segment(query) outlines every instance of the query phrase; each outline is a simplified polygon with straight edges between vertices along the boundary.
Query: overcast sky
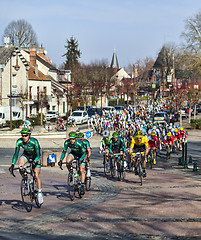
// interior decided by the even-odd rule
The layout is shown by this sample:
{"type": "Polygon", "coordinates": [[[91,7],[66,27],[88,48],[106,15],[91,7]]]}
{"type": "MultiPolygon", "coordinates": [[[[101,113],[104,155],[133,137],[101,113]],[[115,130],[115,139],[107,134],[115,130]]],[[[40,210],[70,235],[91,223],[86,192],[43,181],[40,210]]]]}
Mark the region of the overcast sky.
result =
{"type": "Polygon", "coordinates": [[[62,56],[65,52],[64,46],[67,39],[73,36],[78,40],[80,49],[82,53],[80,62],[87,64],[91,63],[92,61],[106,59],[110,64],[114,48],[116,51],[120,67],[127,67],[129,63],[133,64],[139,59],[144,59],[147,57],[151,57],[155,60],[162,46],[166,43],[172,43],[179,44],[183,41],[180,36],[184,29],[186,18],[193,17],[201,10],[201,0],[39,0],[30,1],[24,0],[0,0],[1,11],[0,18],[0,36],[3,35],[4,30],[11,21],[20,19],[24,19],[30,23],[36,33],[39,43],[43,45],[48,52],[47,56],[58,66],[66,60],[62,56]]]}

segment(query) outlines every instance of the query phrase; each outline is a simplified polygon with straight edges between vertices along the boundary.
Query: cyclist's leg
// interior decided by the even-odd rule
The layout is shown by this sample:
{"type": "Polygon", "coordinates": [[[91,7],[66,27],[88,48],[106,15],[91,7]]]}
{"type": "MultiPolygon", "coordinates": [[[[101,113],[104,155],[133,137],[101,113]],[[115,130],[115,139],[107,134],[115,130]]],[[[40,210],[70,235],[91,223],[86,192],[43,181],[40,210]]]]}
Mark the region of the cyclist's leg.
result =
{"type": "Polygon", "coordinates": [[[84,184],[85,182],[85,168],[86,162],[85,164],[84,162],[80,164],[80,168],[81,178],[81,183],[84,184]]]}
{"type": "MultiPolygon", "coordinates": [[[[19,167],[24,167],[25,165],[28,161],[27,157],[23,155],[22,155],[19,160],[18,167],[21,168],[19,167]]],[[[24,177],[24,169],[20,169],[19,171],[22,177],[24,177]]]]}
{"type": "Polygon", "coordinates": [[[40,168],[38,164],[34,170],[35,176],[37,183],[38,190],[41,190],[42,186],[42,182],[40,176],[41,166],[40,168]]]}
{"type": "Polygon", "coordinates": [[[73,154],[69,153],[67,156],[66,161],[66,165],[69,171],[70,170],[70,166],[71,167],[69,163],[73,161],[74,159],[74,158],[73,154]]]}

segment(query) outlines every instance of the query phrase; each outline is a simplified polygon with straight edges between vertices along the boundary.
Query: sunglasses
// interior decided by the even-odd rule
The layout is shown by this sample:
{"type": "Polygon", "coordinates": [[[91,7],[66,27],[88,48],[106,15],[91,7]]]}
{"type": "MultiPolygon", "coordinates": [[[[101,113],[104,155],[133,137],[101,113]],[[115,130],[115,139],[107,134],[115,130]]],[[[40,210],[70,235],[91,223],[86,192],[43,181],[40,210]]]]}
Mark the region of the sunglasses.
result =
{"type": "Polygon", "coordinates": [[[29,135],[27,134],[24,134],[20,136],[24,137],[27,137],[29,135]]]}
{"type": "Polygon", "coordinates": [[[139,139],[139,140],[143,138],[141,137],[136,138],[139,139]]]}

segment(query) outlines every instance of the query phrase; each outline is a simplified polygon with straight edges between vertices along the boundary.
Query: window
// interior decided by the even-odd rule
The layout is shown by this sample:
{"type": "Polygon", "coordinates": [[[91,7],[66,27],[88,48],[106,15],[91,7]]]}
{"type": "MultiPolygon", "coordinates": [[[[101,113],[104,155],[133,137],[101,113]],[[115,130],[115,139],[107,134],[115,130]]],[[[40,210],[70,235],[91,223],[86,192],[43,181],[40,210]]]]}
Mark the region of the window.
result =
{"type": "Polygon", "coordinates": [[[30,86],[29,89],[29,99],[32,100],[32,86],[30,86]]]}
{"type": "Polygon", "coordinates": [[[47,93],[47,87],[44,87],[44,94],[46,97],[47,93]]]}
{"type": "Polygon", "coordinates": [[[63,102],[63,113],[65,113],[65,102],[63,102]]]}
{"type": "Polygon", "coordinates": [[[39,100],[39,86],[37,86],[37,100],[39,100]]]}

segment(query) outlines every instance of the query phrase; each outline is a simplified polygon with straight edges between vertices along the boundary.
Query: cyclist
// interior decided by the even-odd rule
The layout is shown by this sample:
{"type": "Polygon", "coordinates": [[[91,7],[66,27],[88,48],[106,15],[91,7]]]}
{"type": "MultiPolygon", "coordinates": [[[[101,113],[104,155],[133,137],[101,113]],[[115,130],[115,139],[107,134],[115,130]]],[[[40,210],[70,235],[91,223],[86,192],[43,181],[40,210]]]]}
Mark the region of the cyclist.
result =
{"type": "Polygon", "coordinates": [[[80,133],[82,132],[78,133],[76,137],[82,141],[86,150],[86,163],[87,173],[87,177],[90,177],[91,176],[90,171],[89,165],[90,165],[91,149],[90,144],[88,140],[84,138],[84,133],[80,133]]]}
{"type": "Polygon", "coordinates": [[[145,177],[147,176],[146,171],[146,164],[145,155],[147,155],[149,151],[148,137],[143,136],[141,131],[138,131],[137,135],[132,139],[130,148],[129,153],[131,156],[133,152],[134,153],[132,158],[134,163],[135,169],[135,174],[137,175],[136,161],[136,157],[135,153],[139,152],[143,152],[142,154],[142,158],[143,176],[145,177]]]}
{"type": "MultiPolygon", "coordinates": [[[[125,143],[123,137],[119,136],[117,132],[114,132],[111,139],[110,144],[110,150],[111,156],[114,156],[115,153],[119,153],[123,154],[124,159],[126,155],[126,148],[125,143]]],[[[115,161],[117,160],[116,158],[115,161]]]]}
{"type": "MultiPolygon", "coordinates": [[[[100,150],[100,152],[104,151],[105,157],[108,162],[109,160],[109,155],[110,143],[112,136],[110,136],[110,132],[107,130],[106,129],[103,133],[103,137],[101,141],[100,150]]],[[[108,167],[109,169],[109,165],[108,163],[108,167]]],[[[104,161],[103,164],[105,164],[104,161]]]]}
{"type": "Polygon", "coordinates": [[[62,162],[65,157],[68,148],[72,149],[71,150],[71,152],[67,154],[66,162],[68,170],[70,170],[70,164],[68,163],[72,162],[77,156],[79,158],[81,162],[80,166],[81,180],[81,194],[84,195],[85,191],[84,192],[85,174],[85,167],[86,163],[85,162],[86,150],[81,140],[77,139],[76,138],[76,132],[70,132],[69,135],[69,139],[67,139],[64,143],[64,148],[61,155],[60,160],[57,164],[61,167],[62,166],[62,162]]]}
{"type": "Polygon", "coordinates": [[[175,127],[174,133],[175,131],[174,141],[175,147],[176,149],[176,144],[178,140],[179,142],[179,150],[182,150],[182,144],[181,146],[182,142],[182,136],[178,128],[180,127],[176,128],[175,127]]]}
{"type": "Polygon", "coordinates": [[[30,129],[31,123],[28,119],[24,120],[23,127],[23,128],[27,128],[30,129]]]}
{"type": "Polygon", "coordinates": [[[125,155],[126,151],[126,148],[125,143],[123,138],[119,136],[117,132],[114,132],[111,139],[110,144],[110,153],[124,153],[125,155]]]}
{"type": "Polygon", "coordinates": [[[156,149],[158,149],[159,145],[159,140],[157,136],[155,131],[152,131],[149,137],[148,136],[148,141],[150,150],[153,149],[153,156],[154,154],[153,164],[156,164],[156,149]]]}
{"type": "Polygon", "coordinates": [[[166,150],[169,144],[170,146],[170,152],[172,152],[172,148],[174,143],[174,137],[170,134],[172,133],[168,132],[164,139],[164,143],[166,147],[166,150]]]}
{"type": "Polygon", "coordinates": [[[180,129],[181,136],[182,134],[182,139],[186,140],[185,139],[187,138],[187,134],[185,130],[184,130],[182,126],[180,129]]]}
{"type": "MultiPolygon", "coordinates": [[[[40,146],[37,139],[33,137],[31,137],[31,133],[30,129],[24,128],[21,131],[21,135],[22,137],[17,140],[16,145],[15,152],[13,156],[12,163],[9,169],[10,172],[13,173],[13,170],[18,158],[19,151],[21,146],[24,150],[19,160],[18,167],[22,167],[28,162],[32,163],[34,167],[34,171],[37,183],[38,190],[38,194],[37,196],[39,204],[42,204],[43,202],[42,188],[42,184],[40,176],[41,165],[40,158],[41,154],[40,153],[40,146]]],[[[20,173],[23,177],[24,172],[23,170],[24,169],[20,170],[20,173]]]]}

